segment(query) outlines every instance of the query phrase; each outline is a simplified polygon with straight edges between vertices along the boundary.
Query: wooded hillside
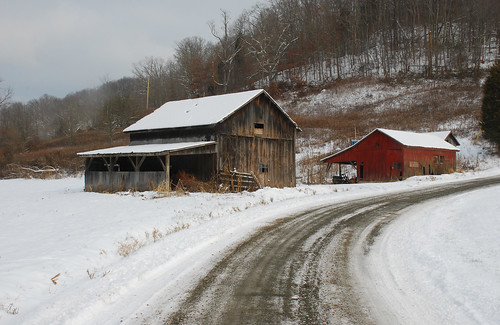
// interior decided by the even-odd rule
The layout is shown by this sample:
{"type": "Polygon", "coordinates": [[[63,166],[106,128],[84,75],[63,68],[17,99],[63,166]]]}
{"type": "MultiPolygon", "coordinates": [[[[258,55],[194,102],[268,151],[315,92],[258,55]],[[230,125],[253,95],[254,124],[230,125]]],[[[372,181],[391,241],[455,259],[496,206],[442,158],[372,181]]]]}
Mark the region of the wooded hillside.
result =
{"type": "MultiPolygon", "coordinates": [[[[125,144],[126,140],[119,131],[167,101],[264,87],[278,100],[285,91],[296,90],[300,97],[324,88],[338,87],[345,79],[374,80],[395,83],[417,79],[480,78],[499,54],[500,2],[493,0],[466,1],[462,0],[274,0],[250,9],[233,21],[225,11],[209,27],[214,37],[210,41],[194,36],[180,41],[172,58],[149,57],[132,65],[133,76],[114,81],[106,80],[96,89],[87,89],[59,98],[46,95],[25,103],[11,103],[8,91],[0,92],[0,176],[6,176],[7,166],[28,164],[40,168],[48,164],[78,171],[79,161],[72,156],[77,150],[94,148],[116,142],[125,144]],[[65,152],[60,148],[73,148],[56,160],[57,152],[65,152]],[[28,155],[33,158],[20,159],[28,155]]],[[[314,116],[319,116],[312,105],[309,112],[295,113],[296,117],[309,128],[315,128],[314,116]]],[[[318,119],[316,127],[324,127],[325,119],[318,119]]],[[[423,110],[429,110],[425,100],[419,107],[423,110]]],[[[352,128],[345,125],[337,125],[338,130],[352,128]]],[[[341,116],[352,114],[346,111],[337,113],[341,116]]],[[[393,121],[384,126],[393,127],[393,121]]]]}

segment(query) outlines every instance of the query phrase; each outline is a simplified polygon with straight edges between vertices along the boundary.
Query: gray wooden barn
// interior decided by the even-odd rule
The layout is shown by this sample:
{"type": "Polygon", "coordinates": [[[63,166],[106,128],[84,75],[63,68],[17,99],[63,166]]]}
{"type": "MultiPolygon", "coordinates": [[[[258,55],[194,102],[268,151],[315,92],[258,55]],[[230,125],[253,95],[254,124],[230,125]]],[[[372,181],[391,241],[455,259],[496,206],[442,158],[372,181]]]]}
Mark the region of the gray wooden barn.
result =
{"type": "Polygon", "coordinates": [[[238,93],[168,102],[150,114],[125,129],[130,138],[130,145],[85,152],[77,154],[85,159],[85,191],[112,191],[129,189],[142,190],[152,189],[164,182],[170,184],[175,181],[175,175],[181,171],[193,175],[199,180],[207,181],[218,175],[250,175],[260,187],[292,187],[296,185],[295,162],[295,133],[300,130],[296,124],[265,90],[254,90],[238,93]]]}

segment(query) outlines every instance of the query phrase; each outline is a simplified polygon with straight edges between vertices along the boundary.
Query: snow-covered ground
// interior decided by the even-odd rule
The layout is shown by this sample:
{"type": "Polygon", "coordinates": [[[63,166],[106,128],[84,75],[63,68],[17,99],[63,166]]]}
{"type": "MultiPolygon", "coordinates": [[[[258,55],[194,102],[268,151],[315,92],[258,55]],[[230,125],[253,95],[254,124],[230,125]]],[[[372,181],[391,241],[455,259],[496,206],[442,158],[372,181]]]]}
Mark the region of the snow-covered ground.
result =
{"type": "Polygon", "coordinates": [[[360,277],[370,293],[367,298],[376,306],[377,318],[381,324],[412,324],[416,320],[422,324],[500,324],[500,241],[500,185],[425,203],[411,208],[404,212],[402,216],[385,228],[372,248],[360,277]]]}
{"type": "MultiPolygon", "coordinates": [[[[252,193],[230,194],[194,193],[182,196],[161,197],[155,192],[110,194],[84,193],[82,178],[68,178],[56,180],[1,180],[0,239],[0,324],[92,324],[141,323],[148,314],[172,308],[182,296],[183,291],[214,264],[221,252],[262,226],[277,219],[315,206],[334,203],[375,194],[392,193],[470,178],[500,174],[498,160],[492,164],[498,166],[487,171],[411,178],[403,182],[343,185],[320,185],[281,189],[266,188],[252,193]]],[[[390,257],[396,259],[402,254],[413,272],[409,278],[404,267],[396,264],[395,271],[408,282],[403,288],[409,288],[424,281],[424,290],[442,290],[441,298],[457,294],[454,300],[442,299],[437,302],[443,310],[471,310],[468,306],[480,282],[474,270],[495,267],[488,285],[497,288],[495,295],[480,298],[484,306],[473,319],[498,322],[498,304],[500,300],[498,238],[500,200],[494,200],[499,188],[454,200],[453,215],[442,215],[444,210],[426,208],[426,222],[419,222],[420,212],[413,211],[389,231],[390,235],[380,245],[403,234],[411,222],[415,239],[405,238],[403,251],[393,250],[390,257]],[[432,268],[450,262],[453,268],[464,269],[455,277],[437,273],[432,268]],[[422,264],[421,254],[441,252],[445,258],[435,258],[437,264],[422,264]],[[465,217],[474,214],[473,220],[482,220],[482,225],[473,229],[473,234],[482,235],[471,238],[468,234],[471,230],[465,217]],[[476,215],[477,209],[483,206],[485,196],[492,201],[476,215]],[[424,241],[431,238],[427,245],[412,245],[412,240],[424,241]],[[440,245],[458,246],[448,254],[440,245]],[[455,204],[466,199],[474,204],[455,204]],[[489,246],[479,243],[483,237],[489,246]],[[469,245],[473,239],[477,239],[477,245],[469,245]],[[458,217],[456,226],[451,218],[458,217]],[[431,237],[427,236],[430,228],[433,232],[431,237]]]]}

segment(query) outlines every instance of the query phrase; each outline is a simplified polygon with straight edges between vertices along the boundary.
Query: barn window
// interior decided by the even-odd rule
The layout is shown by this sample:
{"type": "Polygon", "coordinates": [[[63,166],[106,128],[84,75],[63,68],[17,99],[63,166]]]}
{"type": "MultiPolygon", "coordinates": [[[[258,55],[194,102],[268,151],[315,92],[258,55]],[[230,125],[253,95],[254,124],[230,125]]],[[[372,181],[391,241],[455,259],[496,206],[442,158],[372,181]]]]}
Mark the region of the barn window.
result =
{"type": "Polygon", "coordinates": [[[254,126],[254,135],[263,135],[264,124],[262,123],[255,123],[254,126]]]}
{"type": "Polygon", "coordinates": [[[392,167],[394,169],[401,169],[401,163],[399,162],[393,162],[392,167]]]}
{"type": "Polygon", "coordinates": [[[259,164],[259,172],[262,173],[267,173],[269,170],[268,164],[260,163],[259,164]]]}
{"type": "Polygon", "coordinates": [[[444,156],[440,156],[440,163],[443,164],[445,160],[445,157],[444,156]]]}
{"type": "Polygon", "coordinates": [[[439,156],[434,156],[434,164],[438,164],[439,162],[439,156]]]}

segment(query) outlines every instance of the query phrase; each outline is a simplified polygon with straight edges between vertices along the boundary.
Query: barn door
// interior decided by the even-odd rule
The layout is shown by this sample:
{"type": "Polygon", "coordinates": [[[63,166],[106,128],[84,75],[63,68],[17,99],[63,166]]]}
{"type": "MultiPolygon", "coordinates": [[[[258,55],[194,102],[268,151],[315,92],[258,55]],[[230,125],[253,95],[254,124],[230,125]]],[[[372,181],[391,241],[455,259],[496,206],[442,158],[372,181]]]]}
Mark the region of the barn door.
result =
{"type": "Polygon", "coordinates": [[[403,164],[400,162],[394,162],[392,163],[391,172],[391,179],[396,178],[400,180],[402,180],[402,168],[403,164]]]}

